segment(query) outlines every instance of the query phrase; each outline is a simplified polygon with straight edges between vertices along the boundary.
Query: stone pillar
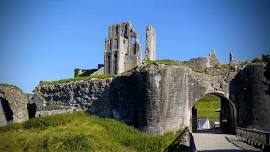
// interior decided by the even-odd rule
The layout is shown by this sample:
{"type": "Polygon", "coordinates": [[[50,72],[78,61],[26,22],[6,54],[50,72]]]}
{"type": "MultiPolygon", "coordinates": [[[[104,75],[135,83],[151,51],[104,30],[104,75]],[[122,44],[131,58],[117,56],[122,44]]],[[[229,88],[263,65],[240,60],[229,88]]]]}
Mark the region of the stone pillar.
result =
{"type": "Polygon", "coordinates": [[[234,58],[232,52],[230,52],[229,55],[229,62],[233,62],[234,60],[234,58]]]}
{"type": "Polygon", "coordinates": [[[154,60],[156,59],[156,33],[154,28],[150,25],[148,27],[147,25],[146,32],[146,43],[145,56],[146,61],[147,59],[154,60]]]}

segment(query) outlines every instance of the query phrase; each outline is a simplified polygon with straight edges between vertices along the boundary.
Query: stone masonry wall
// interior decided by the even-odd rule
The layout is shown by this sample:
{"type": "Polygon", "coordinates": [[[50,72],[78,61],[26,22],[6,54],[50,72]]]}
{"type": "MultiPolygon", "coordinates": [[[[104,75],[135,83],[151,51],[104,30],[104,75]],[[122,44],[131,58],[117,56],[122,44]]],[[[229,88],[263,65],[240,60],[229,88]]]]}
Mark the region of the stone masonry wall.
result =
{"type": "Polygon", "coordinates": [[[41,86],[37,87],[35,92],[39,92],[47,102],[52,102],[72,106],[77,105],[87,109],[91,113],[106,117],[118,119],[134,126],[147,133],[154,134],[162,134],[167,132],[174,131],[185,127],[190,126],[191,107],[193,106],[193,103],[207,93],[220,92],[224,93],[226,89],[221,88],[223,81],[221,81],[222,77],[212,76],[194,72],[187,68],[178,66],[159,64],[152,64],[139,67],[131,73],[126,75],[118,76],[113,79],[94,79],[86,81],[72,82],[65,84],[58,84],[46,86],[41,86]]]}
{"type": "MultiPolygon", "coordinates": [[[[227,75],[209,75],[192,71],[191,69],[180,66],[159,64],[152,64],[140,66],[132,72],[117,76],[112,79],[94,79],[86,81],[71,82],[64,84],[58,84],[47,86],[40,86],[35,90],[40,93],[44,97],[47,102],[52,102],[72,106],[76,105],[82,107],[91,113],[102,116],[121,120],[129,124],[134,126],[147,133],[154,134],[161,134],[187,127],[191,127],[191,110],[196,101],[206,94],[210,93],[219,95],[228,100],[229,96],[229,83],[234,76],[234,72],[227,75]]],[[[269,96],[264,95],[261,88],[263,84],[262,80],[263,71],[261,66],[250,68],[249,66],[242,71],[250,71],[248,72],[240,72],[240,76],[238,76],[231,82],[230,91],[231,95],[230,99],[234,102],[238,102],[238,106],[245,107],[246,103],[242,102],[249,98],[248,100],[257,101],[252,112],[255,118],[252,125],[266,126],[269,122],[267,115],[268,114],[264,106],[268,107],[269,96]],[[245,87],[242,85],[247,85],[253,88],[249,94],[238,95],[245,87]],[[233,85],[241,90],[233,89],[233,85]]],[[[244,113],[239,115],[241,121],[245,121],[244,113]]]]}
{"type": "Polygon", "coordinates": [[[236,104],[238,116],[238,125],[241,127],[253,128],[261,130],[270,131],[270,109],[269,111],[270,103],[270,96],[267,92],[268,88],[266,84],[267,80],[264,75],[265,66],[261,64],[250,65],[246,66],[243,70],[239,72],[236,76],[230,83],[230,99],[234,101],[236,104]]]}
{"type": "Polygon", "coordinates": [[[84,109],[88,109],[89,106],[101,96],[103,91],[107,88],[112,80],[111,78],[105,79],[97,79],[93,78],[93,79],[85,81],[78,81],[60,84],[45,85],[41,85],[37,86],[34,90],[35,94],[39,94],[48,102],[60,105],[69,106],[80,107],[84,109]]]}
{"type": "MultiPolygon", "coordinates": [[[[27,104],[28,102],[26,95],[24,94],[22,90],[12,85],[0,84],[0,102],[1,100],[5,100],[8,102],[9,106],[12,111],[13,115],[12,114],[13,119],[12,122],[21,122],[27,120],[28,118],[27,104]]],[[[10,122],[8,122],[4,119],[6,118],[4,112],[2,104],[0,107],[0,127],[1,125],[5,125],[8,123],[12,123],[10,122]]]]}

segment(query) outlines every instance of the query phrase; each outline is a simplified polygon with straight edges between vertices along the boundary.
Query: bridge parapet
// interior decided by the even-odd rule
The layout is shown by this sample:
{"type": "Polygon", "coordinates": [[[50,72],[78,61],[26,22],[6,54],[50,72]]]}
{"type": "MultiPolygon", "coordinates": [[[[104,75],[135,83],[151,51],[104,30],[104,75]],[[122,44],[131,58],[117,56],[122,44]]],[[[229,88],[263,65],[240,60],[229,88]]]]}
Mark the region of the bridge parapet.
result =
{"type": "Polygon", "coordinates": [[[250,145],[262,148],[264,150],[269,149],[270,145],[270,141],[269,140],[270,136],[270,132],[260,131],[262,130],[250,129],[237,127],[236,132],[237,137],[244,142],[250,145]]]}

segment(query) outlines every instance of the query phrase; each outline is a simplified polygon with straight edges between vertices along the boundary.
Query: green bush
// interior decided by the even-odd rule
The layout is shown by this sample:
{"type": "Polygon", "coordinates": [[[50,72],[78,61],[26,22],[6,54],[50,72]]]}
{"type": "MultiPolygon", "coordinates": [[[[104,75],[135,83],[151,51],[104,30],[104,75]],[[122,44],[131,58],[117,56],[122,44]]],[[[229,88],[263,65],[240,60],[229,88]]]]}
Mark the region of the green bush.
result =
{"type": "Polygon", "coordinates": [[[82,72],[82,70],[78,68],[74,69],[74,77],[75,77],[79,76],[82,72]]]}

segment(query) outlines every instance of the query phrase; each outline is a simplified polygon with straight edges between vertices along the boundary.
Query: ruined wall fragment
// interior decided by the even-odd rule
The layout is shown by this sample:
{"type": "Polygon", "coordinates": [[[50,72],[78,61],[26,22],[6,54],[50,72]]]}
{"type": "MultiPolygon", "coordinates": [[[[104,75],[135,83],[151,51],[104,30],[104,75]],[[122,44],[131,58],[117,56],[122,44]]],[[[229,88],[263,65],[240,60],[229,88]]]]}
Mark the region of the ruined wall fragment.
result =
{"type": "Polygon", "coordinates": [[[156,60],[156,32],[154,28],[152,27],[154,26],[149,25],[148,27],[147,25],[146,32],[146,40],[145,55],[145,59],[148,59],[152,61],[156,60]]]}

